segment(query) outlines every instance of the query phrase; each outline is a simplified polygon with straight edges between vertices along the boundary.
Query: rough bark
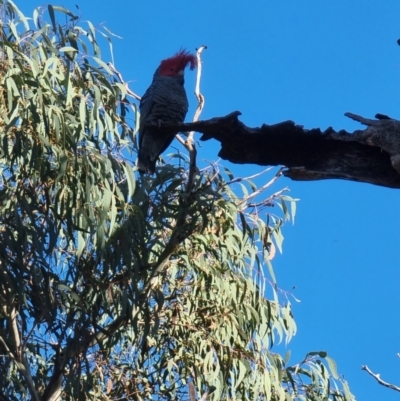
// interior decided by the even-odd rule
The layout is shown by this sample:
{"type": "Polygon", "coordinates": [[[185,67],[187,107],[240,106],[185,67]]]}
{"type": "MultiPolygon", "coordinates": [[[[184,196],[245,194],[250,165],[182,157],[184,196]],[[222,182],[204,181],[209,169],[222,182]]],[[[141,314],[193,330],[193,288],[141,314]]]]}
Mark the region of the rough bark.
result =
{"type": "Polygon", "coordinates": [[[231,162],[240,164],[281,165],[285,166],[284,175],[294,180],[301,180],[305,181],[327,179],[343,179],[369,183],[394,188],[400,188],[400,122],[381,114],[376,115],[376,120],[367,119],[347,112],[347,116],[358,121],[367,126],[365,130],[357,130],[351,133],[344,130],[337,132],[331,128],[322,131],[318,128],[308,129],[291,121],[286,121],[272,125],[265,124],[257,128],[248,127],[238,120],[239,112],[234,112],[226,116],[193,123],[170,125],[162,125],[162,127],[174,128],[180,131],[189,131],[193,130],[203,134],[200,139],[204,141],[212,139],[217,139],[221,143],[220,157],[231,162]]]}

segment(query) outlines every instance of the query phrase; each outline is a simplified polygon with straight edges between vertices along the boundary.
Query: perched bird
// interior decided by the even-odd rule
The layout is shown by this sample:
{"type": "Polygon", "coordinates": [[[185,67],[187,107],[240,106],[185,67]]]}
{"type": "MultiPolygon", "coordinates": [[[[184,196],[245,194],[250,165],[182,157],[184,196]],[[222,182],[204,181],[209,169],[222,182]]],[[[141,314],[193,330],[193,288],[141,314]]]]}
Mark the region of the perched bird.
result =
{"type": "Polygon", "coordinates": [[[154,174],[156,162],[160,154],[168,148],[177,132],[173,131],[153,129],[145,124],[151,122],[156,124],[167,123],[178,123],[183,122],[188,110],[188,101],[184,85],[184,70],[189,63],[192,71],[197,65],[197,61],[196,56],[182,49],[172,57],[162,60],[153,77],[153,81],[141,99],[140,106],[139,143],[139,151],[137,165],[140,171],[150,174],[154,174]]]}

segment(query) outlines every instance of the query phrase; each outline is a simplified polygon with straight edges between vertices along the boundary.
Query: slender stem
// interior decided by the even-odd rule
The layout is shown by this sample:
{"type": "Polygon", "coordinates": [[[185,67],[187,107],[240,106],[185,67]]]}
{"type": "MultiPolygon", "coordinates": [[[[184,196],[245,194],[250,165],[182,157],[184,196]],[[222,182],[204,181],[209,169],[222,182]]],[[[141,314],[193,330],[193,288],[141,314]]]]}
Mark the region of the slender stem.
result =
{"type": "MultiPolygon", "coordinates": [[[[194,184],[195,177],[197,169],[196,161],[197,153],[194,141],[194,131],[190,131],[184,145],[189,152],[190,159],[188,181],[186,191],[188,194],[192,191],[194,184]]],[[[195,91],[195,96],[197,97],[198,103],[195,114],[193,118],[193,122],[199,121],[198,120],[204,107],[205,100],[204,96],[200,92],[200,84],[202,69],[201,55],[203,51],[208,47],[204,45],[198,48],[196,53],[197,61],[197,73],[195,91]]]]}
{"type": "Polygon", "coordinates": [[[375,374],[365,365],[364,365],[360,368],[363,370],[367,371],[368,375],[369,374],[376,379],[378,383],[384,386],[400,392],[400,387],[387,382],[386,382],[380,378],[380,374],[375,374]]]}

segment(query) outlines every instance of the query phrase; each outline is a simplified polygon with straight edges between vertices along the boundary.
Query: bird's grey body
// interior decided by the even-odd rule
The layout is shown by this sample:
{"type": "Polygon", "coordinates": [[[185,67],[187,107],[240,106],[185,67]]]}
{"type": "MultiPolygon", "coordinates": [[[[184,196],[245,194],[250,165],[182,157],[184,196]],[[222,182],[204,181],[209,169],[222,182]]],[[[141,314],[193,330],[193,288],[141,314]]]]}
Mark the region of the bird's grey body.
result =
{"type": "Polygon", "coordinates": [[[157,124],[164,123],[172,123],[183,122],[188,110],[188,101],[184,85],[184,79],[183,74],[172,76],[160,76],[157,69],[153,77],[153,81],[143,96],[140,103],[139,147],[138,164],[139,169],[150,174],[154,173],[156,162],[160,154],[166,150],[172,142],[176,132],[161,131],[157,129],[154,130],[150,127],[146,127],[146,124],[151,123],[157,124]]]}

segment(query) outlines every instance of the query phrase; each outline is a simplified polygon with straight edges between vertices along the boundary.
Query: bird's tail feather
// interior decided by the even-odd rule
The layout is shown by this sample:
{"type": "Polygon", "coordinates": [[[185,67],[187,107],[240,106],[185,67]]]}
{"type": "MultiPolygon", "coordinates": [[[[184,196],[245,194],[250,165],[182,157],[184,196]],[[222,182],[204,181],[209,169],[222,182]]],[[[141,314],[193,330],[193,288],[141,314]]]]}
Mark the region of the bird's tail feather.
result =
{"type": "Polygon", "coordinates": [[[148,159],[142,159],[139,155],[139,157],[137,160],[137,166],[141,172],[153,175],[155,173],[155,169],[156,161],[152,161],[148,159]]]}

